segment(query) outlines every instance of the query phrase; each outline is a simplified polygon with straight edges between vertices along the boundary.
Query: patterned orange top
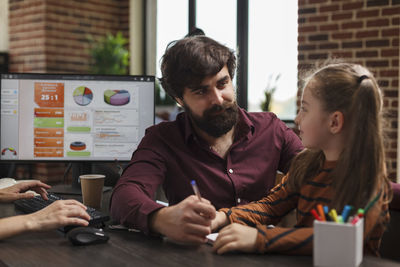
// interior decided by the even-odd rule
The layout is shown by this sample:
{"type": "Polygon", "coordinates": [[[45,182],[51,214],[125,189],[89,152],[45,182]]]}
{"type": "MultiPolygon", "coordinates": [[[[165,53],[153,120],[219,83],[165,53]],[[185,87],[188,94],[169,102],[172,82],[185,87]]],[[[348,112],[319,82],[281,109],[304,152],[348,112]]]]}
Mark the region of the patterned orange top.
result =
{"type": "MultiPolygon", "coordinates": [[[[310,214],[310,210],[320,204],[329,206],[334,193],[329,175],[336,162],[325,162],[324,166],[316,177],[307,181],[301,188],[299,192],[292,192],[287,187],[287,183],[288,176],[285,176],[280,183],[273,188],[266,197],[258,201],[245,205],[234,207],[230,209],[225,208],[220,210],[226,213],[231,223],[238,223],[258,228],[258,235],[256,241],[257,252],[264,253],[274,252],[288,254],[312,254],[313,236],[313,225],[314,217],[310,214]],[[275,227],[273,228],[267,227],[267,225],[275,225],[288,213],[292,210],[297,208],[297,224],[292,228],[275,227]]],[[[379,255],[378,251],[383,233],[389,220],[388,204],[385,204],[388,194],[384,192],[376,203],[369,210],[365,218],[364,232],[365,252],[374,255],[379,255]]]]}

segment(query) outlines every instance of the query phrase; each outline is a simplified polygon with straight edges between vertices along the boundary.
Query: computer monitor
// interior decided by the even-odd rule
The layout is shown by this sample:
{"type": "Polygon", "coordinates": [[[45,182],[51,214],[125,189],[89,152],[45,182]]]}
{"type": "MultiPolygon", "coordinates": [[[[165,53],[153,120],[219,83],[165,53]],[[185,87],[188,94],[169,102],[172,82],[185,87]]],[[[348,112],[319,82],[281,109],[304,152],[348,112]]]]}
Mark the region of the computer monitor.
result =
{"type": "MultiPolygon", "coordinates": [[[[154,124],[154,76],[87,75],[67,74],[53,74],[10,73],[1,75],[0,127],[0,160],[14,162],[59,161],[79,163],[122,161],[129,161],[132,155],[145,133],[145,129],[154,124]]],[[[79,175],[82,169],[82,164],[75,164],[75,176],[79,175]]],[[[73,185],[77,186],[77,177],[74,177],[73,185]]]]}

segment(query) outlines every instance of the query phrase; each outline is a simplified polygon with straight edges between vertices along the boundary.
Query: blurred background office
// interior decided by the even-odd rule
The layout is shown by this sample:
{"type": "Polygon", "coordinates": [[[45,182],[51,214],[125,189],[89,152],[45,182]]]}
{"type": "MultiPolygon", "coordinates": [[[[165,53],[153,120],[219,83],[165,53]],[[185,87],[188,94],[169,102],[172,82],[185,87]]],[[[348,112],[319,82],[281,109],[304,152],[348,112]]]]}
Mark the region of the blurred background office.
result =
{"type": "MultiPolygon", "coordinates": [[[[299,78],[316,62],[335,57],[365,65],[374,72],[384,92],[384,106],[388,121],[386,128],[387,136],[387,163],[390,179],[396,180],[399,158],[397,154],[398,142],[399,39],[400,0],[394,0],[283,0],[279,1],[257,0],[105,0],[98,1],[84,0],[60,1],[56,0],[0,0],[0,72],[76,73],[111,73],[106,68],[94,70],[97,64],[93,51],[101,43],[111,45],[121,59],[117,65],[118,74],[154,75],[160,78],[159,61],[169,42],[183,37],[194,27],[200,28],[209,36],[237,51],[239,55],[239,68],[235,80],[239,105],[250,111],[272,110],[291,127],[297,111],[301,85],[299,78]]],[[[168,98],[161,87],[157,84],[156,107],[158,121],[173,119],[178,110],[173,101],[168,98]]],[[[51,178],[54,173],[62,174],[63,170],[53,163],[53,167],[20,168],[15,171],[17,176],[38,176],[51,178]]]]}

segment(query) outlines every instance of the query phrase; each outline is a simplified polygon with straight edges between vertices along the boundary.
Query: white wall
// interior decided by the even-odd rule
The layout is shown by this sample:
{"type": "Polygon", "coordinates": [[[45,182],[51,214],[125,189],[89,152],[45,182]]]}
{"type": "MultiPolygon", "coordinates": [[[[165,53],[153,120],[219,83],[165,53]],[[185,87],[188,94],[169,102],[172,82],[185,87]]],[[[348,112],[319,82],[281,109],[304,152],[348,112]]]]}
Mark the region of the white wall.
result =
{"type": "Polygon", "coordinates": [[[156,35],[157,31],[156,27],[157,21],[157,0],[130,0],[129,24],[130,46],[130,75],[141,75],[145,74],[150,75],[155,75],[156,71],[156,35]],[[144,19],[146,23],[146,48],[143,47],[143,38],[144,34],[143,31],[144,27],[143,23],[144,19]],[[143,61],[146,57],[146,70],[143,69],[143,61]],[[144,5],[146,5],[146,14],[143,13],[144,5]],[[146,56],[143,54],[146,53],[146,56]]]}
{"type": "MultiPolygon", "coordinates": [[[[157,0],[147,0],[146,3],[146,41],[146,75],[156,75],[156,66],[157,57],[156,59],[157,27],[157,0]]],[[[164,1],[166,0],[161,0],[164,1]]]]}
{"type": "Polygon", "coordinates": [[[142,38],[143,34],[143,0],[130,0],[129,7],[129,26],[130,58],[130,75],[143,75],[143,63],[142,65],[143,57],[143,42],[142,38]]]}
{"type": "Polygon", "coordinates": [[[8,28],[8,0],[0,0],[0,51],[3,52],[8,51],[9,47],[8,28]]]}

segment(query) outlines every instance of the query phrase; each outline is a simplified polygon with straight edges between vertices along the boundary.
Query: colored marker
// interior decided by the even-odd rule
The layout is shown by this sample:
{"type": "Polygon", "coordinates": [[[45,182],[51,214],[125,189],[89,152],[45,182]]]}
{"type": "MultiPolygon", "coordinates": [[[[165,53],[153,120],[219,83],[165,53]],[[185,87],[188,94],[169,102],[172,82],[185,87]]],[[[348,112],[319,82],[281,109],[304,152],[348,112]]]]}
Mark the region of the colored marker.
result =
{"type": "Polygon", "coordinates": [[[329,210],[328,206],[323,206],[323,208],[326,216],[329,212],[329,210]]]}
{"type": "Polygon", "coordinates": [[[377,195],[373,200],[366,205],[363,211],[365,212],[363,214],[365,215],[370,208],[376,203],[380,196],[382,191],[381,190],[379,194],[377,194],[377,195]]]}
{"type": "Polygon", "coordinates": [[[324,211],[325,215],[327,221],[332,221],[332,217],[331,219],[328,213],[329,213],[329,209],[328,206],[323,206],[324,211]]]}
{"type": "Polygon", "coordinates": [[[194,193],[196,194],[200,201],[201,201],[201,197],[200,192],[194,179],[193,181],[192,179],[191,183],[194,193]]]}
{"type": "Polygon", "coordinates": [[[357,215],[357,216],[361,218],[364,217],[365,212],[364,209],[360,208],[359,210],[358,208],[357,215]]]}
{"type": "Polygon", "coordinates": [[[353,225],[357,223],[360,219],[360,217],[359,216],[355,216],[351,223],[353,225]]]}
{"type": "Polygon", "coordinates": [[[343,215],[339,215],[337,216],[338,222],[339,223],[343,223],[344,222],[342,216],[343,215]]]}
{"type": "Polygon", "coordinates": [[[317,207],[318,212],[322,221],[326,221],[325,212],[324,214],[323,206],[320,204],[318,204],[317,207]]]}
{"type": "Polygon", "coordinates": [[[365,210],[360,208],[359,210],[358,208],[357,214],[354,218],[351,223],[354,225],[355,224],[363,217],[364,217],[365,211],[365,210]]]}
{"type": "Polygon", "coordinates": [[[321,221],[321,219],[315,209],[312,209],[310,212],[316,220],[321,221]]]}
{"type": "Polygon", "coordinates": [[[330,210],[329,215],[334,222],[338,222],[337,213],[335,209],[331,209],[331,212],[330,210]]]}
{"type": "Polygon", "coordinates": [[[344,207],[341,216],[342,214],[343,221],[344,223],[347,222],[349,214],[350,214],[350,212],[353,208],[353,207],[349,205],[345,205],[344,207]]]}

